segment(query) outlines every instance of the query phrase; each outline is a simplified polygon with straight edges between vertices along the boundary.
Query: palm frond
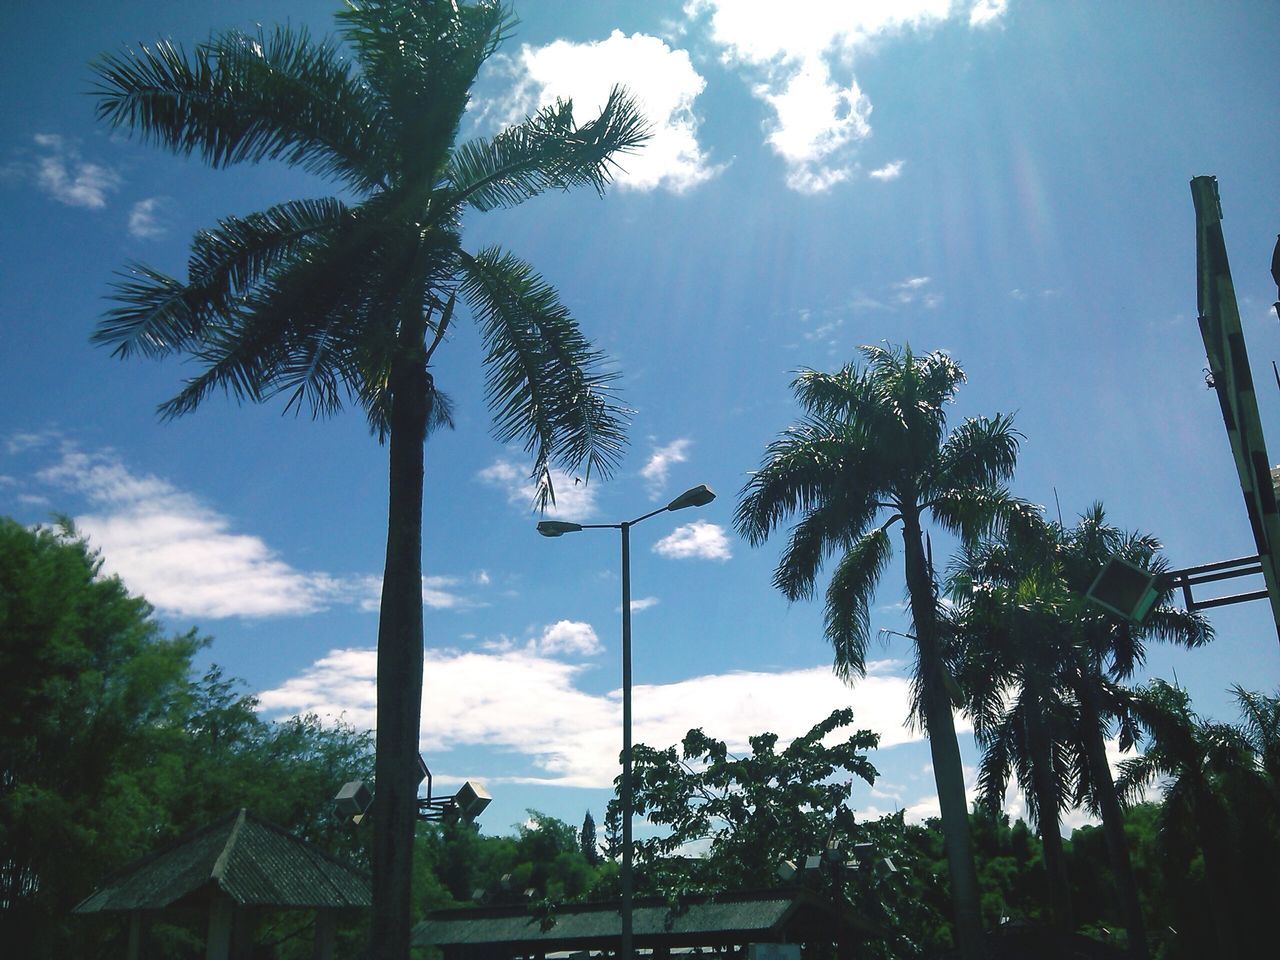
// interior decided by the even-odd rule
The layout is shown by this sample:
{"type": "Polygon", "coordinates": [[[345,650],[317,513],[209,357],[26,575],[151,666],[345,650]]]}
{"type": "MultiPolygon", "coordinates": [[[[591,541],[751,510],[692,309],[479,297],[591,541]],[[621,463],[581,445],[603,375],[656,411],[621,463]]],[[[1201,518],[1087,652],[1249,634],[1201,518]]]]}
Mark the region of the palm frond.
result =
{"type": "Polygon", "coordinates": [[[1012,417],[998,414],[990,418],[984,417],[966,419],[960,426],[952,430],[940,449],[937,473],[933,479],[934,486],[941,490],[996,486],[1007,481],[1013,476],[1022,435],[1013,428],[1012,417]]]}
{"type": "Polygon", "coordinates": [[[826,595],[825,633],[835,650],[835,672],[844,679],[865,673],[865,656],[870,627],[869,609],[877,583],[892,555],[892,548],[885,524],[862,536],[844,555],[833,573],[826,595]]]}
{"type": "Polygon", "coordinates": [[[1030,538],[1033,534],[1029,532],[1042,522],[1041,508],[1014,496],[1006,488],[994,485],[952,488],[936,493],[927,505],[934,520],[942,527],[968,542],[974,542],[983,537],[997,536],[1008,530],[1020,531],[1015,535],[1030,538]]]}
{"type": "Polygon", "coordinates": [[[346,8],[337,14],[342,35],[360,64],[362,77],[385,120],[380,133],[393,156],[389,166],[396,181],[417,190],[431,189],[444,167],[480,67],[498,48],[514,19],[498,0],[460,4],[449,0],[348,0],[346,8]]]}
{"type": "Polygon", "coordinates": [[[843,498],[832,498],[809,512],[793,527],[788,543],[775,570],[774,584],[789,601],[812,598],[817,575],[825,559],[836,549],[851,542],[870,524],[878,510],[875,502],[850,503],[843,498]]]}
{"type": "Polygon", "coordinates": [[[862,425],[815,417],[794,424],[767,447],[760,469],[753,473],[741,492],[734,520],[737,531],[755,546],[763,543],[776,527],[795,514],[811,512],[833,498],[856,504],[873,501],[884,488],[886,480],[862,425]]]}
{"type": "Polygon", "coordinates": [[[579,186],[589,186],[602,194],[620,155],[635,151],[651,137],[636,100],[620,87],[614,87],[598,117],[579,127],[574,123],[572,102],[559,101],[493,138],[475,140],[453,151],[446,176],[454,193],[454,202],[469,204],[482,211],[515,205],[550,190],[567,190],[579,186]]]}
{"type": "Polygon", "coordinates": [[[363,83],[333,45],[312,43],[306,32],[280,27],[255,37],[233,30],[196,47],[191,56],[167,40],[95,61],[97,115],[113,127],[134,130],[144,142],[155,142],[181,155],[197,153],[214,167],[275,158],[320,175],[337,177],[359,190],[370,190],[383,183],[383,122],[376,103],[363,83]]]}
{"type": "Polygon", "coordinates": [[[612,401],[611,384],[617,375],[601,369],[604,358],[584,337],[553,289],[524,262],[493,247],[472,256],[463,254],[460,290],[479,323],[486,351],[487,397],[494,412],[495,437],[502,443],[523,439],[525,451],[534,455],[534,476],[539,485],[539,507],[554,503],[554,491],[549,482],[552,464],[571,470],[585,466],[588,479],[593,471],[607,477],[617,465],[625,445],[626,410],[612,401]]]}

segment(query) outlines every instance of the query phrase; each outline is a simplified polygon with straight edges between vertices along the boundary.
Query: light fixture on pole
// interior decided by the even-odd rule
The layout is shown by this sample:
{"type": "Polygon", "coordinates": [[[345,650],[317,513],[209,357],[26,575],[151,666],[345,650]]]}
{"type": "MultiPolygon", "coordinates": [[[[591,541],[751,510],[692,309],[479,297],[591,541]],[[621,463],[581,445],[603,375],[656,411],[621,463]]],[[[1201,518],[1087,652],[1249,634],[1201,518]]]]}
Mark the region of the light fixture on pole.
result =
{"type": "MultiPolygon", "coordinates": [[[[493,799],[483,786],[469,780],[451,797],[438,797],[432,795],[432,775],[424,759],[418,755],[419,783],[426,782],[426,796],[418,798],[418,819],[426,821],[473,822],[493,799]]],[[[355,825],[359,825],[372,803],[373,793],[363,781],[358,780],[345,783],[334,798],[336,810],[355,825]]]]}
{"type": "Polygon", "coordinates": [[[622,862],[620,874],[622,926],[620,960],[633,960],[633,887],[632,836],[633,787],[632,783],[631,652],[630,549],[630,528],[660,513],[707,505],[715,499],[715,493],[703,483],[685,491],[666,505],[630,521],[614,524],[582,524],[564,521],[550,520],[538,522],[537,529],[541,535],[552,538],[588,529],[615,529],[621,531],[622,629],[622,704],[623,716],[622,781],[622,862]]]}

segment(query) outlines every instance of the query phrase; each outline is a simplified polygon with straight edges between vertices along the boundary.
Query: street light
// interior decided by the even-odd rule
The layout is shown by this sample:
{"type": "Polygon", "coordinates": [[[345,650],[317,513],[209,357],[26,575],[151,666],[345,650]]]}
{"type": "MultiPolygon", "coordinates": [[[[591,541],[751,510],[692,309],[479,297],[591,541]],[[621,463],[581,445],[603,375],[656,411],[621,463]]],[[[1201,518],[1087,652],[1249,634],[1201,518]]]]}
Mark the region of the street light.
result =
{"type": "MultiPolygon", "coordinates": [[[[425,821],[442,821],[453,822],[460,820],[470,823],[475,820],[491,801],[491,797],[483,786],[469,780],[451,797],[434,796],[432,792],[432,775],[424,759],[418,755],[419,785],[426,780],[426,796],[417,798],[418,819],[425,821]]],[[[363,781],[356,780],[344,784],[333,800],[339,813],[356,825],[360,824],[372,803],[373,793],[363,781]]]]}
{"type": "Polygon", "coordinates": [[[632,788],[631,645],[630,558],[630,528],[659,513],[707,505],[715,499],[715,493],[704,483],[685,491],[666,505],[630,521],[614,524],[581,524],[565,521],[549,520],[538,522],[537,529],[542,536],[554,538],[588,529],[615,529],[621,531],[622,629],[622,707],[623,711],[622,786],[622,830],[621,903],[622,925],[620,951],[621,960],[633,960],[633,888],[632,831],[633,792],[632,788]]]}

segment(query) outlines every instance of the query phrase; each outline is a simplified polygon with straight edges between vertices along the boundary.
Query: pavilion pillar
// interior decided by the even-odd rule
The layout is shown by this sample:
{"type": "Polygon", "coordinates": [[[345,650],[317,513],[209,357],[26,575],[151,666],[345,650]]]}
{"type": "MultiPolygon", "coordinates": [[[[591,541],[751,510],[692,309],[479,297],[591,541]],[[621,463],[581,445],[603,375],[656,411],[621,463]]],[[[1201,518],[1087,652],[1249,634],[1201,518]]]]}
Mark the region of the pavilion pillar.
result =
{"type": "Polygon", "coordinates": [[[233,933],[234,903],[229,897],[215,895],[210,902],[206,960],[230,960],[233,933]]]}
{"type": "Polygon", "coordinates": [[[337,920],[335,911],[328,909],[317,909],[316,914],[313,947],[313,960],[334,960],[336,947],[336,934],[337,920]]]}

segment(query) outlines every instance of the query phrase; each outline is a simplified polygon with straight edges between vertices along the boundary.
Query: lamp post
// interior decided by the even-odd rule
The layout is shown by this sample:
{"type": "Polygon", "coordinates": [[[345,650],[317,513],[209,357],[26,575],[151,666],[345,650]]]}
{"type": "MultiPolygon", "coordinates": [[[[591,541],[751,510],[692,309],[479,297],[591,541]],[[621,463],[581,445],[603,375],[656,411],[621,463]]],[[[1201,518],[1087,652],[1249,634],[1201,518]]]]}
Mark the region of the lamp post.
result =
{"type": "Polygon", "coordinates": [[[685,491],[668,504],[630,521],[614,524],[586,524],[549,520],[538,523],[537,530],[542,536],[555,537],[588,529],[615,529],[621,531],[622,635],[622,710],[623,714],[622,781],[622,816],[621,915],[622,922],[620,960],[633,960],[633,893],[632,826],[633,794],[632,786],[631,635],[630,570],[630,528],[659,513],[706,505],[715,499],[715,493],[704,484],[685,491]]]}

